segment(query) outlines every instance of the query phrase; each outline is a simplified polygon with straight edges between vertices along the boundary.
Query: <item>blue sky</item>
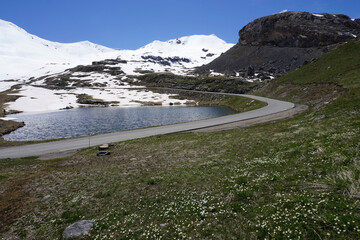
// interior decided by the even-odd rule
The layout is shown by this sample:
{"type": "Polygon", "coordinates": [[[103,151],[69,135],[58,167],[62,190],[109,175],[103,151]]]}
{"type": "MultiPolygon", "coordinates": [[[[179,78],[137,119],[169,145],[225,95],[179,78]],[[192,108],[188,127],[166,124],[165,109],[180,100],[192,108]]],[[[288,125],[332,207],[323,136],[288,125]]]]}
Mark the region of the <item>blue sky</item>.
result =
{"type": "Polygon", "coordinates": [[[136,49],[155,40],[166,40],[178,37],[197,34],[214,34],[228,42],[236,43],[238,39],[238,31],[249,22],[257,18],[279,12],[285,9],[290,10],[314,12],[341,13],[348,15],[352,18],[360,18],[360,0],[354,0],[244,0],[116,0],[0,0],[0,19],[10,21],[23,28],[29,32],[38,36],[52,41],[65,42],[72,42],[86,40],[113,48],[136,49]]]}

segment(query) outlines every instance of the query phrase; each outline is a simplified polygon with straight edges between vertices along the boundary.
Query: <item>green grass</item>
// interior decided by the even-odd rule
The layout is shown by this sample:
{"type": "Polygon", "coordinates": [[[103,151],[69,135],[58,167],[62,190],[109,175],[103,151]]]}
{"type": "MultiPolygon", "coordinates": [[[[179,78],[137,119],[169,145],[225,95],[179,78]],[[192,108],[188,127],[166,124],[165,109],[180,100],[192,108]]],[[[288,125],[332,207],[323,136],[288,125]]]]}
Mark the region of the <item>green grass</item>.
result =
{"type": "Polygon", "coordinates": [[[28,174],[32,172],[32,169],[36,167],[41,165],[41,161],[37,160],[37,157],[27,157],[29,158],[13,159],[1,159],[0,162],[0,187],[2,183],[6,184],[6,180],[10,181],[17,178],[28,174]]]}
{"type": "Polygon", "coordinates": [[[148,87],[160,87],[178,89],[193,90],[215,92],[242,93],[245,93],[258,86],[260,83],[251,83],[243,79],[231,77],[218,76],[214,77],[202,76],[196,77],[175,75],[171,73],[152,73],[139,76],[132,76],[140,81],[131,82],[134,84],[144,85],[148,87]]]}
{"type": "Polygon", "coordinates": [[[221,106],[230,109],[236,113],[244,112],[253,110],[264,107],[268,104],[267,103],[252,99],[239,96],[228,96],[224,95],[214,96],[216,98],[212,99],[207,95],[213,95],[211,94],[205,94],[204,96],[202,95],[194,96],[193,98],[200,103],[199,104],[199,105],[204,106],[221,106]]]}
{"type": "Polygon", "coordinates": [[[242,112],[254,110],[259,108],[264,107],[267,105],[265,102],[262,102],[257,100],[253,100],[248,98],[236,96],[226,96],[222,98],[220,103],[219,104],[219,105],[227,107],[235,111],[236,112],[242,112]]]}
{"type": "Polygon", "coordinates": [[[25,157],[27,158],[13,159],[1,159],[0,164],[0,169],[5,169],[14,167],[19,166],[33,165],[35,163],[39,163],[39,160],[38,162],[37,157],[25,157]]]}
{"type": "Polygon", "coordinates": [[[360,41],[351,41],[351,42],[344,44],[310,64],[308,64],[297,70],[278,79],[279,83],[286,83],[291,82],[300,84],[313,83],[325,83],[330,82],[339,84],[347,88],[350,87],[359,87],[360,61],[360,41]]]}
{"type": "Polygon", "coordinates": [[[41,238],[48,236],[59,237],[57,229],[63,229],[70,223],[79,219],[96,219],[96,227],[89,238],[140,238],[162,236],[166,238],[224,239],[234,235],[244,239],[272,237],[278,239],[287,239],[301,236],[305,239],[317,238],[317,233],[325,240],[328,234],[333,237],[327,239],[356,239],[360,219],[357,200],[350,192],[354,179],[344,181],[340,176],[343,171],[348,171],[355,162],[353,158],[358,153],[359,137],[351,133],[356,129],[350,118],[343,122],[328,118],[318,122],[311,121],[311,115],[304,115],[297,118],[279,123],[209,134],[191,133],[161,136],[119,143],[112,150],[112,155],[104,158],[95,158],[95,149],[85,151],[71,158],[61,161],[35,182],[29,183],[29,189],[40,199],[36,206],[37,211],[26,214],[18,221],[19,226],[29,226],[28,233],[41,238]],[[51,196],[49,200],[41,200],[47,193],[51,196]]]}
{"type": "MultiPolygon", "coordinates": [[[[112,155],[96,158],[96,148],[87,149],[71,157],[60,160],[43,162],[30,162],[25,166],[24,160],[16,160],[13,167],[8,161],[1,165],[0,175],[11,174],[23,168],[32,173],[41,173],[28,181],[24,188],[34,200],[2,233],[3,238],[53,239],[60,238],[65,227],[80,219],[93,219],[97,222],[89,235],[82,239],[358,239],[360,232],[360,154],[360,86],[347,71],[355,71],[356,62],[345,56],[355,51],[344,51],[349,47],[345,45],[335,50],[338,57],[344,56],[346,62],[337,70],[343,72],[343,78],[336,83],[347,89],[327,104],[314,104],[308,111],[288,120],[251,127],[211,133],[186,133],[157,136],[118,143],[111,149],[112,155]],[[313,118],[322,115],[327,116],[319,121],[313,118]]],[[[267,88],[284,94],[281,98],[294,99],[302,96],[301,102],[311,102],[328,96],[328,91],[321,91],[317,95],[312,80],[299,80],[296,76],[312,76],[317,79],[316,73],[321,73],[322,66],[330,65],[336,67],[339,59],[331,58],[323,60],[322,58],[287,76],[276,80],[267,88]],[[313,87],[313,94],[302,94],[301,89],[313,87]],[[290,76],[292,80],[283,81],[290,76]],[[287,81],[293,81],[290,86],[287,81]]],[[[0,180],[1,189],[12,189],[6,183],[16,177],[0,180]]],[[[325,79],[335,79],[336,72],[325,79]]]]}

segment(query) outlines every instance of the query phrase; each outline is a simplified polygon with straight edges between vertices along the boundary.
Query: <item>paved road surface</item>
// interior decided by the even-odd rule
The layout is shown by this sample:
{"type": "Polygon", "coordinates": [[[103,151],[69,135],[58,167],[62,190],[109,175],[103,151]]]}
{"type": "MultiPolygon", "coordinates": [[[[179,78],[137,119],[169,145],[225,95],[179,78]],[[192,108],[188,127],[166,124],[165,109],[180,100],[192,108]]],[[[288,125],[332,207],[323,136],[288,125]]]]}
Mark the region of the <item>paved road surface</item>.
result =
{"type": "MultiPolygon", "coordinates": [[[[266,107],[247,112],[208,119],[191,122],[148,128],[131,130],[91,136],[90,141],[90,146],[96,146],[105,143],[111,143],[140,138],[156,135],[174,133],[188,131],[240,121],[261,117],[279,112],[286,111],[295,107],[293,103],[276,100],[257,96],[238,94],[241,96],[254,99],[268,103],[266,107]]],[[[0,159],[5,158],[16,158],[32,156],[39,156],[59,152],[81,149],[89,147],[89,137],[80,137],[82,138],[67,139],[54,142],[43,143],[12,147],[0,148],[0,159]]],[[[226,94],[229,95],[237,95],[235,94],[226,94]]]]}

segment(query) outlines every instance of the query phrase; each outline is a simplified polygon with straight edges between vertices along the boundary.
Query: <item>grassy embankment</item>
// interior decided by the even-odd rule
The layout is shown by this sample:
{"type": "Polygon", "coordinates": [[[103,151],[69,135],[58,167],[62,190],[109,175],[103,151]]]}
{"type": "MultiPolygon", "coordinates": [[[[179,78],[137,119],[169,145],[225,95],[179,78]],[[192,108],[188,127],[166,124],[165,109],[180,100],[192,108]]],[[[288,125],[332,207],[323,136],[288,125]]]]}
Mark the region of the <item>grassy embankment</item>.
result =
{"type": "Polygon", "coordinates": [[[360,121],[360,42],[351,42],[341,46],[323,57],[286,76],[275,80],[260,93],[311,105],[309,111],[288,120],[251,127],[212,133],[186,133],[151,137],[118,143],[112,149],[112,155],[100,158],[95,156],[96,148],[85,150],[69,158],[43,162],[33,159],[1,160],[1,212],[8,201],[8,212],[18,217],[12,224],[8,220],[1,228],[3,238],[9,239],[17,237],[39,239],[59,238],[65,227],[80,219],[96,219],[96,224],[88,239],[293,239],[358,239],[360,234],[360,121]]]}

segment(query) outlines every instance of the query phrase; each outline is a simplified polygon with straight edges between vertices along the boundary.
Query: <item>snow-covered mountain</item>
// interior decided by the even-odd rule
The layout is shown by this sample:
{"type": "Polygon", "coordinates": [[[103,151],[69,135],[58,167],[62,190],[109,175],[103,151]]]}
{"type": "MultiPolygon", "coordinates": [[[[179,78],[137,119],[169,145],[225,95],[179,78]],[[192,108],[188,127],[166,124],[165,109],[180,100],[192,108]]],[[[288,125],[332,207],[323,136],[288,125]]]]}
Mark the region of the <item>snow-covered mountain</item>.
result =
{"type": "Polygon", "coordinates": [[[117,56],[119,51],[112,49],[86,41],[74,43],[60,43],[49,41],[28,33],[21,28],[10,22],[0,20],[0,64],[2,67],[0,71],[0,80],[9,79],[25,79],[31,77],[36,77],[50,73],[62,71],[69,67],[73,67],[79,64],[90,64],[92,60],[100,59],[117,56]]]}
{"type": "Polygon", "coordinates": [[[122,66],[122,69],[125,73],[133,75],[139,73],[135,70],[139,69],[147,71],[161,72],[166,71],[178,74],[186,74],[195,67],[197,67],[210,62],[216,58],[222,53],[226,51],[234,45],[226,42],[214,35],[192,35],[169,40],[164,42],[157,40],[134,51],[123,51],[119,54],[119,58],[127,60],[131,63],[126,66],[122,66]]]}
{"type": "Polygon", "coordinates": [[[165,94],[159,94],[146,90],[132,90],[130,84],[124,80],[130,75],[138,75],[150,72],[172,72],[178,74],[186,74],[195,67],[208,63],[233,46],[213,35],[197,35],[178,38],[163,42],[156,41],[136,50],[118,50],[109,48],[86,41],[74,43],[61,43],[49,41],[28,33],[21,28],[10,22],[0,20],[0,92],[8,89],[13,85],[21,83],[20,93],[21,97],[14,102],[7,105],[7,111],[14,110],[27,112],[50,111],[65,108],[82,106],[84,101],[79,101],[79,96],[86,96],[97,101],[104,101],[105,105],[126,106],[134,106],[152,104],[185,104],[187,100],[176,100],[165,94]]]}
{"type": "Polygon", "coordinates": [[[0,64],[2,67],[0,71],[0,80],[17,79],[26,79],[63,71],[74,66],[91,64],[91,62],[96,60],[120,58],[135,63],[124,68],[124,72],[128,72],[133,75],[135,69],[139,69],[159,71],[163,71],[167,68],[178,72],[182,67],[191,68],[205,64],[209,62],[234,45],[228,44],[214,35],[207,36],[203,35],[199,35],[184,37],[163,42],[159,41],[155,41],[135,51],[129,50],[117,50],[109,48],[86,41],[71,43],[61,43],[49,41],[38,37],[27,32],[23,29],[10,22],[0,20],[0,64]],[[174,64],[174,68],[170,67],[174,64]],[[169,64],[164,63],[168,61],[169,64]]]}
{"type": "Polygon", "coordinates": [[[173,57],[178,56],[182,58],[189,59],[190,62],[185,61],[185,63],[190,63],[190,67],[198,66],[208,62],[219,56],[223,52],[227,51],[227,50],[234,45],[227,43],[214,35],[193,35],[170,40],[165,42],[155,41],[135,51],[137,54],[142,56],[151,55],[159,56],[163,58],[169,57],[173,57]]]}

